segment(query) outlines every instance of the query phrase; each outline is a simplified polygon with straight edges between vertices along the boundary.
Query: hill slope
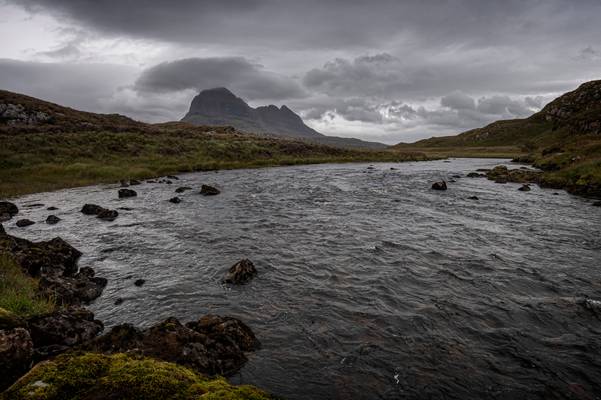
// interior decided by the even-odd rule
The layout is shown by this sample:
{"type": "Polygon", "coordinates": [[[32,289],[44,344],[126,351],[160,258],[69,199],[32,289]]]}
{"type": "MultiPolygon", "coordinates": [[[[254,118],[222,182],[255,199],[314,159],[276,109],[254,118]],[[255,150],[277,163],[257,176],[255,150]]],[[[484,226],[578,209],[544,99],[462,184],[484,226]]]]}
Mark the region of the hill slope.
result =
{"type": "Polygon", "coordinates": [[[119,115],[105,115],[82,112],[15,93],[0,91],[0,192],[0,198],[24,194],[99,183],[116,182],[122,179],[141,179],[190,171],[333,162],[366,161],[397,161],[423,159],[422,155],[360,149],[339,148],[312,143],[295,139],[243,133],[231,127],[194,126],[183,121],[152,125],[141,123],[119,115]]]}
{"type": "Polygon", "coordinates": [[[511,120],[498,121],[481,128],[474,129],[455,136],[437,137],[410,144],[401,143],[392,147],[398,150],[420,150],[430,153],[455,155],[470,152],[473,156],[503,148],[515,155],[521,155],[518,160],[530,162],[547,172],[544,176],[543,184],[553,187],[564,187],[572,192],[601,198],[601,80],[586,82],[575,90],[562,95],[528,118],[511,120]]]}
{"type": "Polygon", "coordinates": [[[359,147],[377,149],[385,149],[385,145],[380,143],[337,137],[326,136],[307,126],[300,117],[285,105],[279,108],[273,105],[252,108],[243,100],[225,88],[215,88],[202,91],[193,99],[189,110],[182,120],[195,125],[230,125],[241,131],[304,139],[319,143],[342,147],[359,147]]]}

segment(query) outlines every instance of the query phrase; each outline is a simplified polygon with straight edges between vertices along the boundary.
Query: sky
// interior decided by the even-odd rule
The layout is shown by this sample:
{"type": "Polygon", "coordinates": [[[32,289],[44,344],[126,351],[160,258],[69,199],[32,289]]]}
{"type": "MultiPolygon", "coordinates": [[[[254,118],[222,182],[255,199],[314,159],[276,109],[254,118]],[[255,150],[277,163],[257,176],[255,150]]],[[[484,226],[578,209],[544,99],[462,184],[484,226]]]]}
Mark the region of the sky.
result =
{"type": "Polygon", "coordinates": [[[0,0],[0,88],[18,92],[86,111],[124,114],[140,121],[157,122],[182,119],[193,97],[202,89],[225,86],[253,106],[269,104],[286,105],[301,115],[307,124],[324,134],[378,141],[390,144],[459,133],[501,119],[528,117],[552,99],[586,81],[601,78],[601,0],[370,0],[289,0],[0,0]]]}

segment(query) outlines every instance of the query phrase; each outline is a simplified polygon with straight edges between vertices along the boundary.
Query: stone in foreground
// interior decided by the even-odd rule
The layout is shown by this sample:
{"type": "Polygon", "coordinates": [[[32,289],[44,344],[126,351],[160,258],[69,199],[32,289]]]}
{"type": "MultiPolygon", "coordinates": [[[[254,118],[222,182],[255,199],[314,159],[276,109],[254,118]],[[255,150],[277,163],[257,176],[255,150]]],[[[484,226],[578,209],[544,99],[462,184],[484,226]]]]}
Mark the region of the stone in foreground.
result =
{"type": "Polygon", "coordinates": [[[242,259],[235,264],[231,267],[225,276],[222,281],[223,283],[238,284],[236,285],[244,284],[250,281],[258,273],[254,265],[250,260],[246,259],[242,259]]]}

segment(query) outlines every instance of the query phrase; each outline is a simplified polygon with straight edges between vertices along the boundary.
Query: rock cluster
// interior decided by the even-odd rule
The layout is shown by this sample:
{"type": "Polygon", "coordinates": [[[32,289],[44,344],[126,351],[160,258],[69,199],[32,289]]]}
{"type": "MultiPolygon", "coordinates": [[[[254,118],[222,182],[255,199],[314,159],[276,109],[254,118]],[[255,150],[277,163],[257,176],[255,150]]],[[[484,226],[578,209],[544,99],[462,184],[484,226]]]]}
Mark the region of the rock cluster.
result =
{"type": "Polygon", "coordinates": [[[119,215],[117,211],[104,208],[100,206],[93,204],[86,204],[82,207],[81,212],[86,215],[96,215],[100,219],[107,221],[114,221],[119,215]]]}
{"type": "Polygon", "coordinates": [[[29,111],[22,104],[0,103],[0,123],[3,122],[8,125],[12,126],[17,125],[35,125],[44,123],[48,123],[52,121],[52,117],[46,113],[39,111],[29,111]]]}
{"type": "Polygon", "coordinates": [[[486,173],[487,178],[496,182],[499,183],[515,182],[520,183],[538,183],[543,173],[539,171],[530,170],[526,169],[513,169],[509,170],[506,166],[496,166],[491,170],[486,173]]]}

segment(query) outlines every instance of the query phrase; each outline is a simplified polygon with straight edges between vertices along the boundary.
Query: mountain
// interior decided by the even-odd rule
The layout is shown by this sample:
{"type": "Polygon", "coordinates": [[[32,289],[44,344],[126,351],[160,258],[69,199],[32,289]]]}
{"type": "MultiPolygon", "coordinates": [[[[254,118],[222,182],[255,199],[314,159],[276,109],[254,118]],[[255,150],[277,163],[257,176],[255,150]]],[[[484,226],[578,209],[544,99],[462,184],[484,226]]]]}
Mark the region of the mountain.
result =
{"type": "Polygon", "coordinates": [[[430,154],[458,156],[462,155],[481,156],[500,154],[513,154],[520,161],[528,162],[545,171],[542,184],[549,187],[564,188],[572,193],[601,198],[601,79],[582,84],[578,88],[559,97],[548,104],[540,111],[525,119],[505,120],[494,122],[482,128],[473,129],[455,136],[436,137],[419,141],[411,144],[399,143],[391,148],[404,151],[417,150],[430,154]]]}
{"type": "Polygon", "coordinates": [[[300,117],[285,105],[279,108],[273,105],[264,106],[253,108],[226,88],[215,88],[202,91],[193,99],[189,110],[182,120],[195,125],[212,125],[216,126],[229,125],[241,131],[297,138],[334,146],[349,147],[360,147],[378,149],[387,147],[380,143],[368,142],[357,139],[326,136],[307,126],[300,117]]]}

